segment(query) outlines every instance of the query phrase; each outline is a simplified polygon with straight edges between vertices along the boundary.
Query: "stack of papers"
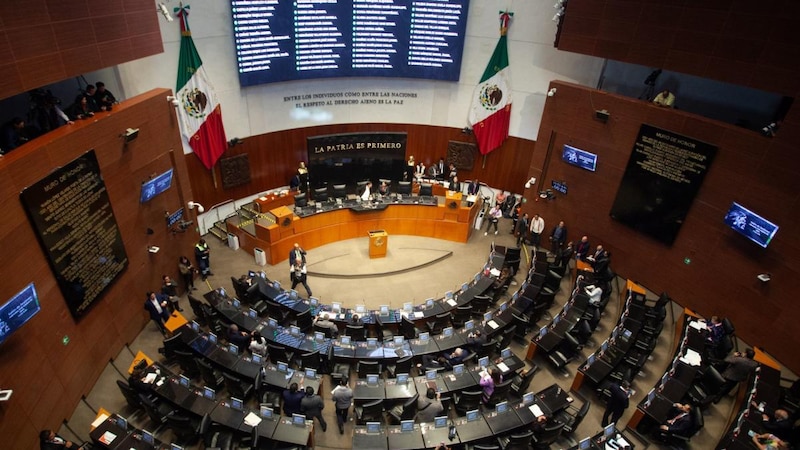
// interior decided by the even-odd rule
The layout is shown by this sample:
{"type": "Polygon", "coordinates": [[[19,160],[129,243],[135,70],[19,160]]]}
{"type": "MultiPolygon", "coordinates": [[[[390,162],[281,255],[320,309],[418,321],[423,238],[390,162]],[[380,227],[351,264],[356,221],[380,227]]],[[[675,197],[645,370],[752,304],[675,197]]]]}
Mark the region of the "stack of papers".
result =
{"type": "Polygon", "coordinates": [[[456,300],[452,299],[449,299],[448,301],[447,299],[447,303],[452,306],[456,306],[457,304],[456,300]]]}
{"type": "Polygon", "coordinates": [[[501,370],[501,372],[505,372],[509,371],[509,369],[507,365],[503,362],[501,362],[497,364],[497,368],[501,370]]]}
{"type": "Polygon", "coordinates": [[[689,326],[699,331],[700,331],[706,328],[706,327],[705,323],[698,321],[689,321],[689,326]]]}
{"type": "Polygon", "coordinates": [[[424,317],[424,313],[420,311],[415,311],[414,313],[414,317],[417,318],[422,318],[424,317]]]}
{"type": "Polygon", "coordinates": [[[496,329],[500,326],[494,320],[490,320],[487,324],[489,326],[493,329],[496,329]]]}
{"type": "Polygon", "coordinates": [[[686,354],[680,358],[680,361],[692,366],[700,366],[701,364],[702,358],[700,354],[694,350],[690,349],[687,349],[686,354]]]}
{"type": "Polygon", "coordinates": [[[254,427],[258,425],[262,420],[260,417],[252,412],[250,412],[244,419],[244,423],[250,426],[254,427]]]}
{"type": "Polygon", "coordinates": [[[97,416],[97,418],[92,423],[91,425],[92,429],[96,428],[101,425],[104,421],[108,419],[108,414],[102,413],[97,416]]]}
{"type": "Polygon", "coordinates": [[[146,383],[152,383],[156,380],[157,376],[157,374],[155,373],[148,373],[145,377],[143,381],[146,383]]]}
{"type": "Polygon", "coordinates": [[[491,275],[496,277],[500,275],[500,270],[494,268],[490,270],[490,273],[491,275]]]}

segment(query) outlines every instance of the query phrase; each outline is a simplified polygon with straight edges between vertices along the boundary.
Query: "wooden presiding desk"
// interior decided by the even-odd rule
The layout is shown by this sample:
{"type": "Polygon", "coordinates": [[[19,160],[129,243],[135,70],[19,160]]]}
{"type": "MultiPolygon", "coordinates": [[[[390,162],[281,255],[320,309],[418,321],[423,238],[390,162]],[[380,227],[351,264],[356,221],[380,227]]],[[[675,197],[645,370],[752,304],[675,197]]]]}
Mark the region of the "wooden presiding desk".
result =
{"type": "Polygon", "coordinates": [[[329,207],[323,211],[299,217],[284,205],[269,211],[277,217],[276,223],[267,225],[257,222],[255,226],[255,236],[229,222],[226,226],[229,233],[237,235],[241,246],[245,251],[252,253],[256,247],[265,251],[269,265],[273,265],[286,260],[295,242],[308,249],[343,240],[367,237],[370,231],[381,230],[390,235],[411,235],[441,239],[457,242],[467,242],[471,234],[474,221],[483,204],[479,198],[471,207],[461,202],[460,194],[455,196],[447,195],[445,201],[415,203],[419,197],[405,197],[402,202],[386,202],[371,209],[343,207],[329,207]]]}

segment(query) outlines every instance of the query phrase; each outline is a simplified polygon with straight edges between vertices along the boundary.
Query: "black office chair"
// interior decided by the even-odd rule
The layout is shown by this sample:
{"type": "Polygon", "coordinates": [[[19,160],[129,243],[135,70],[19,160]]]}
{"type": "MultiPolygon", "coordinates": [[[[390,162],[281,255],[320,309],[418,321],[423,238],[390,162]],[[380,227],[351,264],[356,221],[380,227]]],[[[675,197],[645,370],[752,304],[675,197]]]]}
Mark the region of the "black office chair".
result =
{"type": "Polygon", "coordinates": [[[486,404],[489,407],[494,408],[497,403],[508,400],[508,396],[511,389],[512,382],[515,380],[509,379],[500,383],[496,384],[493,392],[486,404]]]}
{"type": "Polygon", "coordinates": [[[228,392],[232,397],[236,397],[245,401],[252,395],[254,388],[254,383],[246,382],[237,377],[223,372],[224,383],[228,392]]]}
{"type": "Polygon", "coordinates": [[[426,183],[421,183],[420,186],[419,192],[419,196],[424,197],[432,197],[433,195],[433,188],[432,184],[426,183]]]}
{"type": "Polygon", "coordinates": [[[412,193],[412,186],[410,181],[399,181],[398,184],[396,192],[399,194],[406,196],[410,196],[412,193]]]}
{"type": "Polygon", "coordinates": [[[364,425],[368,422],[383,422],[383,400],[377,400],[360,405],[355,406],[354,411],[355,411],[356,419],[358,425],[364,425]]]}
{"type": "Polygon", "coordinates": [[[393,425],[400,425],[401,420],[413,420],[417,413],[417,403],[419,399],[419,394],[414,394],[414,396],[405,401],[403,404],[396,407],[389,411],[389,419],[393,425]]]}
{"type": "Polygon", "coordinates": [[[511,342],[514,337],[516,333],[516,325],[512,325],[505,328],[497,341],[497,345],[495,350],[495,354],[499,354],[502,350],[510,346],[511,342]]]}
{"type": "Polygon", "coordinates": [[[511,393],[520,399],[527,392],[531,382],[535,375],[538,370],[538,366],[534,364],[532,367],[523,373],[517,374],[512,380],[511,389],[511,393]]]}
{"type": "Polygon", "coordinates": [[[350,336],[353,341],[364,341],[366,338],[365,327],[362,325],[353,325],[347,324],[345,330],[345,335],[350,336]]]}
{"type": "Polygon", "coordinates": [[[267,313],[269,317],[275,319],[281,326],[284,322],[287,314],[283,307],[280,304],[273,301],[268,300],[266,301],[267,307],[267,313]]]}
{"type": "Polygon", "coordinates": [[[325,336],[327,338],[333,338],[338,337],[334,335],[338,335],[338,333],[334,333],[334,331],[330,328],[326,327],[322,327],[317,324],[313,324],[313,331],[318,332],[322,332],[325,336]]]}
{"type": "Polygon", "coordinates": [[[321,361],[320,350],[315,351],[301,354],[301,367],[304,369],[310,368],[319,371],[321,365],[321,361]]]}
{"type": "Polygon", "coordinates": [[[531,448],[531,442],[534,436],[534,432],[530,430],[502,437],[499,440],[504,450],[527,450],[531,448]]]}
{"type": "Polygon", "coordinates": [[[132,414],[136,414],[141,412],[143,408],[141,399],[139,393],[129,386],[128,384],[121,380],[116,380],[117,385],[126,401],[127,404],[130,409],[132,414]]]}
{"type": "Polygon", "coordinates": [[[584,319],[580,319],[577,325],[570,332],[577,340],[581,345],[585,346],[588,344],[593,332],[589,321],[584,319]]]}
{"type": "Polygon", "coordinates": [[[566,334],[556,350],[548,354],[547,358],[556,370],[562,371],[565,370],[566,365],[574,359],[579,353],[581,347],[578,341],[570,334],[566,334]]]}
{"type": "Polygon", "coordinates": [[[413,367],[413,356],[407,356],[397,360],[396,362],[386,365],[387,375],[391,378],[396,378],[397,374],[402,373],[411,374],[413,367]]]}
{"type": "Polygon", "coordinates": [[[477,358],[479,359],[485,357],[491,356],[496,352],[496,348],[498,344],[496,341],[492,340],[488,341],[481,345],[477,352],[477,358]]]}
{"type": "Polygon", "coordinates": [[[196,362],[202,378],[206,386],[208,386],[216,390],[220,388],[224,382],[224,378],[221,371],[216,370],[212,366],[202,359],[198,359],[196,362]]]}
{"type": "Polygon", "coordinates": [[[213,422],[208,414],[205,414],[201,420],[199,427],[198,432],[202,437],[203,444],[205,449],[231,450],[233,448],[234,438],[234,433],[227,427],[213,422]]]}
{"type": "Polygon", "coordinates": [[[493,298],[489,296],[481,295],[477,295],[472,299],[471,304],[473,309],[472,313],[474,317],[478,318],[482,318],[483,315],[489,308],[493,303],[493,298]]]}
{"type": "Polygon", "coordinates": [[[455,396],[455,410],[459,416],[465,416],[467,411],[479,409],[483,395],[482,391],[464,391],[455,396]]]}
{"type": "Polygon", "coordinates": [[[326,187],[322,187],[320,188],[314,189],[314,201],[317,202],[323,202],[327,201],[329,197],[328,195],[328,191],[327,186],[326,187]]]}
{"type": "Polygon", "coordinates": [[[203,303],[191,295],[188,295],[189,303],[194,315],[194,320],[198,322],[199,325],[203,326],[207,325],[206,319],[203,310],[203,303]]]}
{"type": "Polygon", "coordinates": [[[333,185],[333,197],[337,199],[344,199],[347,197],[346,186],[345,184],[337,184],[333,185]]]}
{"type": "Polygon", "coordinates": [[[704,369],[699,380],[694,382],[690,387],[686,395],[689,399],[691,404],[703,408],[708,407],[716,398],[720,393],[726,381],[718,371],[713,366],[709,366],[704,369]]]}
{"type": "Polygon", "coordinates": [[[193,354],[189,352],[180,350],[175,350],[174,353],[179,364],[184,375],[191,379],[196,379],[200,374],[199,370],[197,366],[195,358],[193,354]]]}
{"type": "Polygon", "coordinates": [[[563,433],[570,434],[574,434],[580,424],[587,414],[591,406],[591,402],[585,400],[583,404],[579,409],[573,403],[567,408],[560,411],[554,416],[556,420],[564,424],[563,433]]]}
{"type": "Polygon", "coordinates": [[[470,303],[465,305],[459,306],[454,310],[451,315],[451,321],[454,328],[459,329],[463,327],[465,322],[471,319],[472,315],[472,307],[470,303]]]}
{"type": "Polygon", "coordinates": [[[515,328],[515,332],[512,339],[516,339],[519,342],[528,343],[527,335],[530,324],[529,318],[523,315],[519,315],[515,313],[512,313],[513,321],[515,328]]]}
{"type": "Polygon", "coordinates": [[[704,420],[702,412],[699,407],[693,407],[690,412],[691,421],[691,425],[684,433],[675,433],[658,429],[653,436],[655,440],[664,443],[673,447],[683,449],[687,448],[690,440],[704,425],[704,420]]]}
{"type": "Polygon", "coordinates": [[[549,450],[551,445],[559,438],[565,424],[557,422],[556,423],[545,427],[542,433],[538,436],[534,434],[531,444],[533,449],[538,450],[549,450]]]}
{"type": "Polygon", "coordinates": [[[273,364],[277,364],[279,362],[283,362],[290,363],[292,360],[292,353],[287,351],[286,347],[280,345],[272,344],[267,343],[267,352],[269,356],[270,360],[273,364]]]}
{"type": "Polygon", "coordinates": [[[307,333],[312,327],[313,322],[313,318],[309,309],[305,311],[300,313],[296,315],[295,322],[296,326],[300,328],[303,333],[307,333]]]}
{"type": "Polygon", "coordinates": [[[333,385],[338,385],[342,379],[349,379],[351,367],[350,363],[345,360],[334,360],[334,346],[330,345],[328,348],[327,360],[334,363],[330,369],[330,374],[333,385]]]}
{"type": "Polygon", "coordinates": [[[451,408],[452,402],[452,397],[448,396],[446,397],[441,397],[440,399],[441,405],[442,403],[443,410],[441,414],[444,416],[449,416],[449,412],[451,408]]]}
{"type": "Polygon", "coordinates": [[[184,415],[176,411],[173,411],[166,416],[166,425],[172,430],[176,437],[178,442],[185,445],[189,445],[195,443],[199,437],[199,429],[200,421],[189,416],[184,415]]]}
{"type": "Polygon", "coordinates": [[[444,328],[450,326],[450,313],[446,312],[445,313],[437,314],[432,322],[427,322],[427,326],[429,331],[431,335],[437,335],[441,334],[444,328]]]}
{"type": "Polygon", "coordinates": [[[407,339],[415,339],[419,335],[419,331],[413,322],[405,317],[402,317],[400,326],[400,330],[403,335],[407,339]]]}
{"type": "Polygon", "coordinates": [[[357,370],[359,378],[366,378],[367,374],[380,374],[380,363],[377,361],[359,361],[357,370]]]}
{"type": "Polygon", "coordinates": [[[172,406],[165,402],[159,402],[155,399],[147,396],[140,395],[140,400],[143,408],[150,420],[155,426],[154,434],[164,426],[167,424],[167,416],[173,412],[172,406]]]}
{"type": "Polygon", "coordinates": [[[387,327],[386,327],[381,319],[379,314],[375,314],[374,317],[375,324],[377,331],[377,336],[380,340],[385,341],[389,341],[393,339],[394,333],[387,327]]]}
{"type": "Polygon", "coordinates": [[[303,208],[307,206],[308,204],[307,196],[305,192],[302,192],[295,195],[294,196],[294,202],[295,208],[303,208]]]}

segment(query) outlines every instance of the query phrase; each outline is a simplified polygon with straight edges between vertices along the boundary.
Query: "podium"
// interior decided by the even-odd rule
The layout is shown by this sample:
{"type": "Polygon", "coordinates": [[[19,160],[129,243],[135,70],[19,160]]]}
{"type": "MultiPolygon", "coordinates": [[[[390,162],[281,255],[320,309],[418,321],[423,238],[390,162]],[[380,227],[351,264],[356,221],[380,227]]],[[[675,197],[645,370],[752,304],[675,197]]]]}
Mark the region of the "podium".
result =
{"type": "Polygon", "coordinates": [[[369,239],[369,258],[381,258],[386,256],[388,244],[388,233],[383,230],[368,231],[369,239]]]}

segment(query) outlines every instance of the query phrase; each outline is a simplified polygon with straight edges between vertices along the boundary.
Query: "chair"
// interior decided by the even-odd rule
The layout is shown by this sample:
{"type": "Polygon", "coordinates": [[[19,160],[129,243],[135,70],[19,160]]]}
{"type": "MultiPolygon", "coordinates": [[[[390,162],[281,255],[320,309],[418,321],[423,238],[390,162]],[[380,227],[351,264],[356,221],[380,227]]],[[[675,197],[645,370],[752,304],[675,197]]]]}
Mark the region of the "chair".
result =
{"type": "Polygon", "coordinates": [[[563,429],[564,425],[565,424],[556,422],[557,423],[545,427],[542,433],[538,437],[535,434],[531,442],[533,450],[549,450],[551,445],[558,439],[563,429]]]}
{"type": "Polygon", "coordinates": [[[564,424],[563,433],[574,434],[578,427],[587,414],[591,406],[591,402],[585,400],[583,404],[580,408],[575,407],[574,404],[565,409],[558,412],[555,416],[556,420],[564,424]]]}
{"type": "Polygon", "coordinates": [[[433,188],[432,184],[426,183],[421,183],[420,186],[419,192],[419,196],[433,197],[433,188]]]}
{"type": "Polygon", "coordinates": [[[399,181],[398,184],[397,188],[396,193],[407,196],[410,196],[412,192],[412,186],[410,181],[399,181]]]}
{"type": "Polygon", "coordinates": [[[497,403],[508,400],[508,395],[512,385],[513,379],[509,379],[507,380],[495,385],[494,391],[490,397],[487,401],[486,405],[493,408],[497,403]]]}
{"type": "Polygon", "coordinates": [[[198,430],[198,433],[202,436],[205,449],[231,450],[233,446],[234,435],[230,428],[224,426],[213,422],[208,414],[207,414],[202,417],[198,430]]]}
{"type": "MultiPolygon", "coordinates": [[[[333,366],[329,369],[331,370],[330,374],[332,381],[332,385],[338,385],[342,379],[349,379],[351,366],[347,360],[334,361],[333,366]]],[[[328,348],[327,359],[329,362],[334,360],[334,346],[330,345],[328,348]]]]}
{"type": "Polygon", "coordinates": [[[531,446],[531,442],[534,437],[533,431],[528,431],[519,433],[500,438],[500,443],[504,450],[528,450],[531,446]]]}
{"type": "Polygon", "coordinates": [[[472,313],[472,307],[469,303],[468,305],[459,306],[454,310],[451,316],[451,321],[454,327],[458,329],[463,327],[465,322],[471,319],[472,313]]]}
{"type": "Polygon", "coordinates": [[[526,343],[529,342],[526,338],[530,322],[529,317],[519,315],[514,312],[512,315],[515,326],[515,332],[513,336],[518,342],[522,342],[526,343]]]}
{"type": "Polygon", "coordinates": [[[414,339],[418,336],[419,332],[414,323],[410,320],[403,316],[400,325],[400,330],[403,336],[407,339],[414,339]]]}
{"type": "Polygon", "coordinates": [[[291,362],[291,358],[292,354],[288,352],[284,346],[267,343],[267,352],[272,363],[283,362],[291,362]]]}
{"type": "Polygon", "coordinates": [[[311,310],[310,309],[296,315],[295,323],[300,329],[303,333],[307,333],[312,327],[313,322],[313,318],[311,314],[311,310]]]}
{"type": "Polygon", "coordinates": [[[198,359],[196,362],[201,375],[201,377],[206,385],[216,390],[224,384],[224,379],[221,372],[215,369],[202,359],[198,359]]]}
{"type": "Polygon", "coordinates": [[[383,400],[376,400],[371,402],[366,403],[361,406],[357,406],[354,408],[356,419],[358,425],[364,425],[368,422],[383,422],[383,400]]]}
{"type": "Polygon", "coordinates": [[[385,341],[389,341],[393,339],[394,334],[388,327],[384,326],[383,322],[380,318],[379,313],[374,315],[375,324],[377,331],[379,340],[385,341]]]}
{"type": "Polygon", "coordinates": [[[314,201],[317,202],[324,202],[328,200],[328,191],[327,186],[315,189],[314,190],[314,201]]]}
{"type": "Polygon", "coordinates": [[[153,398],[145,396],[139,396],[143,408],[152,422],[156,425],[157,430],[167,424],[167,416],[173,412],[173,410],[171,406],[165,402],[158,402],[153,398]]]}
{"type": "Polygon", "coordinates": [[[334,331],[330,328],[326,327],[322,327],[316,324],[313,324],[313,331],[318,332],[320,332],[324,333],[325,337],[331,339],[329,338],[334,338],[337,336],[334,336],[334,331]]]}
{"type": "Polygon", "coordinates": [[[191,379],[196,379],[200,374],[194,355],[190,352],[179,350],[175,350],[174,353],[176,357],[181,368],[183,374],[191,379]]]}
{"type": "Polygon", "coordinates": [[[128,384],[121,380],[116,380],[117,385],[122,393],[129,407],[134,411],[138,413],[143,409],[142,402],[139,394],[134,390],[128,384]]]}
{"type": "Polygon", "coordinates": [[[366,378],[367,374],[380,374],[380,365],[378,361],[359,361],[357,370],[359,378],[366,378]]]}
{"type": "Polygon", "coordinates": [[[387,375],[391,378],[396,378],[398,373],[405,373],[410,374],[413,367],[413,356],[407,356],[397,360],[395,363],[386,365],[387,375]]]}
{"type": "Polygon", "coordinates": [[[538,366],[534,365],[524,373],[517,374],[512,380],[511,387],[511,392],[516,396],[520,398],[526,393],[531,382],[535,375],[538,370],[538,366]]]}
{"type": "Polygon", "coordinates": [[[571,361],[579,354],[580,344],[571,334],[566,334],[556,350],[548,354],[547,358],[556,370],[564,370],[566,365],[571,361]]]}
{"type": "Polygon", "coordinates": [[[448,416],[451,407],[452,401],[452,397],[447,396],[449,397],[442,397],[441,396],[440,401],[443,407],[442,415],[448,416]]]}
{"type": "Polygon", "coordinates": [[[321,363],[321,358],[319,350],[313,351],[315,352],[304,353],[300,355],[301,361],[301,367],[304,369],[311,368],[319,371],[321,363]]]}
{"type": "Polygon", "coordinates": [[[450,313],[446,312],[445,313],[437,314],[433,322],[428,322],[427,326],[431,335],[437,335],[441,334],[444,328],[450,325],[450,313]]]}
{"type": "Polygon", "coordinates": [[[337,199],[344,199],[347,197],[346,186],[345,184],[337,184],[333,185],[333,197],[337,199]]]}
{"type": "Polygon", "coordinates": [[[465,416],[467,411],[479,409],[483,393],[480,391],[465,391],[455,396],[455,410],[459,416],[465,416]]]}
{"type": "Polygon", "coordinates": [[[482,344],[480,348],[477,352],[478,359],[485,357],[490,356],[494,353],[498,344],[496,341],[492,340],[493,341],[488,341],[482,344]]]}
{"type": "Polygon", "coordinates": [[[482,317],[483,315],[493,303],[493,297],[481,295],[477,295],[472,299],[471,304],[473,309],[472,313],[474,317],[482,317]]]}
{"type": "Polygon", "coordinates": [[[704,408],[708,406],[713,402],[724,386],[726,381],[716,369],[712,366],[708,366],[704,371],[699,381],[697,381],[690,386],[687,395],[692,405],[704,408]]]}
{"type": "Polygon", "coordinates": [[[195,298],[190,294],[188,296],[190,306],[192,310],[196,320],[199,324],[204,326],[207,325],[202,307],[203,303],[195,298]]]}
{"type": "Polygon", "coordinates": [[[294,196],[294,202],[295,208],[301,208],[306,207],[308,203],[306,193],[302,192],[295,195],[294,196]]]}
{"type": "Polygon", "coordinates": [[[267,307],[267,313],[270,318],[274,318],[279,324],[283,324],[286,318],[286,312],[280,304],[273,301],[268,300],[266,301],[267,307]]]}
{"type": "Polygon", "coordinates": [[[188,416],[183,415],[176,411],[171,411],[166,417],[166,424],[174,433],[180,443],[185,444],[192,444],[198,440],[199,436],[199,428],[200,422],[188,416]]]}
{"type": "Polygon", "coordinates": [[[393,409],[389,413],[390,419],[394,424],[399,425],[402,420],[413,420],[417,413],[417,408],[419,397],[418,393],[393,409]]]}
{"type": "Polygon", "coordinates": [[[243,381],[239,378],[223,372],[224,383],[228,392],[232,397],[236,397],[245,401],[253,393],[254,385],[243,381]]]}
{"type": "Polygon", "coordinates": [[[581,345],[586,345],[589,341],[592,335],[593,331],[590,324],[588,320],[580,319],[578,323],[570,333],[574,336],[581,345]]]}
{"type": "Polygon", "coordinates": [[[350,336],[353,341],[362,341],[366,340],[365,326],[361,325],[353,325],[347,324],[345,330],[345,335],[350,336]]]}
{"type": "Polygon", "coordinates": [[[689,429],[682,433],[675,433],[667,431],[658,430],[654,436],[655,439],[659,441],[678,448],[687,448],[689,441],[704,425],[704,420],[703,415],[699,407],[693,407],[690,412],[691,419],[692,423],[689,429]]]}

